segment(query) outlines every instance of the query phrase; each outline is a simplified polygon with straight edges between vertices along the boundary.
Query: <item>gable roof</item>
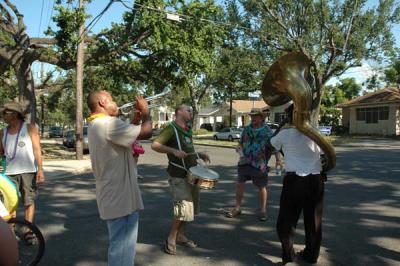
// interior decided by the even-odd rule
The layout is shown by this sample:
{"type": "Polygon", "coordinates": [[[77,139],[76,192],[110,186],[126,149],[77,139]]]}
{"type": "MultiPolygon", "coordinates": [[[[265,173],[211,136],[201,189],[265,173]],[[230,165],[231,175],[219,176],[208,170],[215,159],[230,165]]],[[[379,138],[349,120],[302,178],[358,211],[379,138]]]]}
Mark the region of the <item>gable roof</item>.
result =
{"type": "Polygon", "coordinates": [[[380,90],[352,99],[344,103],[336,105],[336,107],[341,108],[352,106],[361,105],[367,105],[376,104],[387,103],[396,102],[400,103],[400,88],[388,87],[389,88],[384,88],[380,90]]]}
{"type": "Polygon", "coordinates": [[[220,107],[216,106],[210,106],[208,107],[202,108],[199,110],[199,114],[197,115],[202,116],[208,116],[213,114],[217,112],[218,110],[219,112],[220,107]]]}
{"type": "MultiPolygon", "coordinates": [[[[269,106],[262,100],[255,101],[243,100],[233,100],[232,103],[232,109],[239,113],[250,113],[251,109],[254,108],[260,108],[264,109],[269,106]]],[[[229,102],[225,102],[225,105],[229,107],[230,103],[229,102]]]]}

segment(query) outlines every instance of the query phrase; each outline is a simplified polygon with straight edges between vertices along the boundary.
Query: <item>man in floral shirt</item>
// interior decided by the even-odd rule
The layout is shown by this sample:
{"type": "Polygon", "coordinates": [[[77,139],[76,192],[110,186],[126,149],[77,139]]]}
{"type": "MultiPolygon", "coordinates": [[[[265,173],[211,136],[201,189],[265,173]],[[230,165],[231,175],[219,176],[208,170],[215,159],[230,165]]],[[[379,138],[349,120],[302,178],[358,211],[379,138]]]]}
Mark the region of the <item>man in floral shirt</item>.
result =
{"type": "Polygon", "coordinates": [[[260,209],[258,215],[258,219],[261,221],[267,221],[266,211],[267,201],[268,169],[269,171],[268,162],[271,156],[271,150],[269,144],[269,140],[272,135],[272,130],[264,123],[265,115],[262,110],[253,108],[250,113],[251,123],[245,127],[240,139],[238,150],[240,157],[238,164],[238,178],[236,188],[236,204],[234,208],[226,214],[227,217],[232,218],[241,214],[241,203],[243,198],[245,187],[245,182],[250,179],[259,190],[260,209]]]}

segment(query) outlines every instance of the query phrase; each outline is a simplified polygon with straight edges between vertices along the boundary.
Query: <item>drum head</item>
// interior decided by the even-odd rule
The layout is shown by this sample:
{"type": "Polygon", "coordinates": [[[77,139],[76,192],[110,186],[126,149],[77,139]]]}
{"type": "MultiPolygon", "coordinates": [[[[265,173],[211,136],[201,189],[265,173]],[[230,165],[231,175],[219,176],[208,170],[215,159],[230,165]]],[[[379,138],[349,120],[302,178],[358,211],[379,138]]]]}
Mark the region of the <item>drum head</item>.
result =
{"type": "Polygon", "coordinates": [[[219,178],[219,174],[216,172],[212,170],[199,165],[189,168],[189,171],[194,175],[204,180],[218,180],[219,178]]]}

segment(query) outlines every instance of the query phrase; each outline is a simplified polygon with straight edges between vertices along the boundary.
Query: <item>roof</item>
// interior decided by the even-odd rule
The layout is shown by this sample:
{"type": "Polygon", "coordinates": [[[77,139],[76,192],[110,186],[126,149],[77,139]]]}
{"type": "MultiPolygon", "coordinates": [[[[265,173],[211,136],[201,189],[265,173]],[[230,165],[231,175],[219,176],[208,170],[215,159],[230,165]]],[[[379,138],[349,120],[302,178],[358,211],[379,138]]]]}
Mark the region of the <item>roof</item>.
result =
{"type": "Polygon", "coordinates": [[[378,104],[396,102],[400,103],[400,88],[388,87],[389,88],[384,88],[380,90],[373,92],[367,94],[350,100],[344,103],[336,105],[336,107],[341,108],[358,105],[365,105],[378,104]]]}
{"type": "MultiPolygon", "coordinates": [[[[243,100],[233,100],[232,105],[232,109],[239,113],[250,113],[252,108],[260,108],[264,109],[269,106],[262,100],[255,101],[243,100]]],[[[229,102],[225,102],[225,105],[229,106],[229,102]]]]}
{"type": "Polygon", "coordinates": [[[220,107],[216,106],[212,106],[210,107],[202,108],[199,110],[199,114],[197,115],[202,116],[208,116],[213,114],[218,111],[219,111],[220,107]]]}

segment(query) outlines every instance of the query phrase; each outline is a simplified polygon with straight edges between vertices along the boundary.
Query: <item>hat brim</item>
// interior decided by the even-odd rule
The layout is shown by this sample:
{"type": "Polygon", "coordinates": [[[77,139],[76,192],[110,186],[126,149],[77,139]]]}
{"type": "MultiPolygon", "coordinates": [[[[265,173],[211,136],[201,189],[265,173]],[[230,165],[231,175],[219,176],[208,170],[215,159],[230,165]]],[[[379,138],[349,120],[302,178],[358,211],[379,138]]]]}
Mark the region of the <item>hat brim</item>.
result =
{"type": "Polygon", "coordinates": [[[256,115],[261,116],[266,116],[266,114],[262,113],[249,113],[250,116],[258,116],[256,115]]]}

